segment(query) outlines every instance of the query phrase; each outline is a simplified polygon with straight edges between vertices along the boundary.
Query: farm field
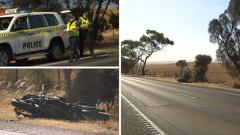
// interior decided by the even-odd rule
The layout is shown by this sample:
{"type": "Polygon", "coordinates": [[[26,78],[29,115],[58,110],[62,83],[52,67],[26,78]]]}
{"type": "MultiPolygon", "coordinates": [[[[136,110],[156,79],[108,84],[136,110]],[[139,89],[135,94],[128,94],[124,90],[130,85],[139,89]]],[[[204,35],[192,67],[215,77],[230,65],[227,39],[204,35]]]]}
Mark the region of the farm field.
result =
{"type": "MultiPolygon", "coordinates": [[[[207,72],[206,77],[211,81],[238,81],[238,79],[234,78],[233,78],[228,74],[226,69],[219,63],[211,63],[207,72]]],[[[160,72],[160,76],[165,76],[165,72],[166,72],[166,76],[172,76],[172,73],[179,73],[180,69],[181,68],[177,67],[175,63],[173,64],[150,64],[146,65],[146,70],[150,70],[146,73],[151,74],[155,74],[159,75],[160,72]]],[[[188,62],[188,66],[193,72],[193,68],[194,62],[188,62]]]]}

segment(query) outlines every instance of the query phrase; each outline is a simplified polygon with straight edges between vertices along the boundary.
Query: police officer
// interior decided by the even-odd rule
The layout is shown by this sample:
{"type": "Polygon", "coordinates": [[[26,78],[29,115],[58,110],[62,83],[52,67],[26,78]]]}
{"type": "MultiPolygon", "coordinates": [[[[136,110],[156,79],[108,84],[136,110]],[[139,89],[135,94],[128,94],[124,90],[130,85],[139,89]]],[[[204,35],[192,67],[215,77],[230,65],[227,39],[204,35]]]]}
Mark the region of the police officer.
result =
{"type": "Polygon", "coordinates": [[[72,14],[70,14],[70,20],[68,24],[67,25],[67,29],[66,29],[60,34],[62,35],[66,32],[67,32],[69,39],[70,46],[71,50],[71,54],[69,62],[71,62],[69,63],[73,62],[73,58],[75,55],[75,61],[78,61],[78,53],[76,49],[78,39],[79,33],[79,28],[80,30],[79,23],[78,21],[75,21],[75,16],[72,14]]]}
{"type": "Polygon", "coordinates": [[[85,12],[83,15],[83,17],[79,17],[80,29],[79,34],[80,32],[79,37],[79,46],[80,54],[81,58],[83,56],[84,44],[84,40],[86,40],[89,48],[90,53],[92,57],[97,57],[94,55],[93,46],[91,42],[90,35],[88,29],[91,24],[90,22],[89,24],[88,13],[89,12],[85,12]]]}

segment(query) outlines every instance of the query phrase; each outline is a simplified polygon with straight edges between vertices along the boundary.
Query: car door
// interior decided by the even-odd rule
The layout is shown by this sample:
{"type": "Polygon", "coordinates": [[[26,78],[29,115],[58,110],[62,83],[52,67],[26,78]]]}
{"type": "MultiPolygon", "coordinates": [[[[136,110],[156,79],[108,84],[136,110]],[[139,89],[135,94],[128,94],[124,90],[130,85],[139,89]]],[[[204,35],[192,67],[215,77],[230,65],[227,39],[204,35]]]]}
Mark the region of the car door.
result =
{"type": "Polygon", "coordinates": [[[44,35],[45,40],[45,44],[49,44],[50,46],[50,42],[52,38],[59,36],[61,36],[61,32],[63,31],[62,29],[58,30],[60,29],[55,29],[59,27],[59,23],[57,19],[54,14],[46,13],[45,15],[44,13],[45,21],[46,19],[48,25],[47,30],[48,28],[47,32],[49,32],[44,35]]]}
{"type": "Polygon", "coordinates": [[[33,34],[29,31],[29,27],[27,15],[22,15],[24,16],[19,16],[15,18],[14,18],[13,22],[14,21],[11,29],[11,33],[14,35],[16,35],[11,39],[13,39],[14,49],[15,54],[20,54],[27,53],[32,51],[32,49],[31,49],[34,44],[34,42],[36,39],[33,34]],[[22,28],[22,29],[15,30],[14,27],[15,25],[19,25],[20,24],[22,28]]]}
{"type": "Polygon", "coordinates": [[[35,42],[34,40],[35,44],[35,45],[32,49],[32,51],[36,51],[49,49],[48,48],[49,45],[45,43],[45,37],[47,33],[48,33],[46,29],[47,25],[47,24],[42,14],[33,14],[35,15],[30,15],[28,16],[30,27],[30,31],[34,33],[33,38],[34,36],[35,42]]]}

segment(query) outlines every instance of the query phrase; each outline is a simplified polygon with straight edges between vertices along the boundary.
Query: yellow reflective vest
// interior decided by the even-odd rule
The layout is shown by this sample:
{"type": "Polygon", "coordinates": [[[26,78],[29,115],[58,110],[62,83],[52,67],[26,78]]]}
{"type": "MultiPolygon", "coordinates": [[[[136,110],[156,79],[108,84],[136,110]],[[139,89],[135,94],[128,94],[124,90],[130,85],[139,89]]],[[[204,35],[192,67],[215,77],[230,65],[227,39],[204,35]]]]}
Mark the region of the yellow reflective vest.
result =
{"type": "MultiPolygon", "coordinates": [[[[74,30],[76,31],[67,31],[68,37],[79,36],[79,30],[74,30]]],[[[70,27],[70,21],[67,25],[67,29],[70,29],[68,30],[78,27],[76,25],[76,21],[74,21],[71,25],[70,27]]]]}
{"type": "MultiPolygon", "coordinates": [[[[83,26],[85,26],[89,21],[87,16],[86,21],[83,17],[79,17],[80,20],[81,18],[81,23],[80,27],[83,26]]],[[[80,29],[88,29],[89,26],[85,27],[80,29]]]]}

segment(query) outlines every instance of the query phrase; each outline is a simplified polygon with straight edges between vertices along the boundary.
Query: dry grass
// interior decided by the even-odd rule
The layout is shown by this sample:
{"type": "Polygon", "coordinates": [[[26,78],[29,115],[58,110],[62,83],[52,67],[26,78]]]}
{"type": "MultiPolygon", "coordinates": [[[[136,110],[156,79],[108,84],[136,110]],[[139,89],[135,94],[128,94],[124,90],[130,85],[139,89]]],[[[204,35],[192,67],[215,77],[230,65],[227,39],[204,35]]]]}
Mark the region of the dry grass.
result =
{"type": "MultiPolygon", "coordinates": [[[[42,118],[25,118],[22,116],[16,116],[15,112],[13,111],[14,107],[11,104],[11,100],[14,98],[22,98],[23,95],[28,93],[22,92],[21,94],[17,94],[14,92],[9,92],[5,91],[1,93],[0,98],[0,120],[16,120],[16,119],[20,120],[19,122],[31,124],[42,125],[56,127],[61,128],[70,129],[88,132],[94,133],[98,133],[100,132],[110,134],[119,134],[119,122],[111,119],[107,122],[97,121],[85,120],[87,121],[79,121],[75,122],[66,120],[61,120],[42,118]]],[[[52,94],[50,95],[53,96],[63,96],[64,92],[59,91],[52,94]]]]}
{"type": "MultiPolygon", "coordinates": [[[[233,87],[234,83],[232,82],[224,82],[220,83],[214,82],[200,82],[196,83],[184,83],[182,84],[197,86],[201,86],[215,88],[222,88],[232,91],[236,91],[240,92],[240,89],[234,88],[233,87]]],[[[143,78],[148,78],[158,80],[169,82],[175,82],[175,83],[177,82],[175,78],[165,77],[154,77],[146,76],[143,78]]]]}

